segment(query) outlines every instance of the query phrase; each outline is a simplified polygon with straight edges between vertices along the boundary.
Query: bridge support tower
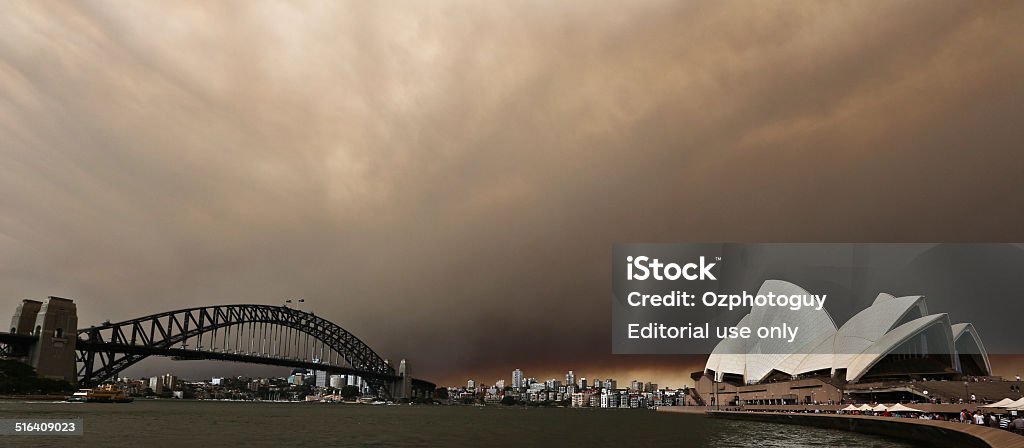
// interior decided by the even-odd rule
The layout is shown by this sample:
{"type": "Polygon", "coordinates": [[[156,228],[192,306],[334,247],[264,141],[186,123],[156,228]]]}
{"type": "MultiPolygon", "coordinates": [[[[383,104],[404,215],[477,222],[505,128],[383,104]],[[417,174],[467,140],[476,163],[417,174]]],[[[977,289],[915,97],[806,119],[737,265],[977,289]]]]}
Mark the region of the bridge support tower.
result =
{"type": "Polygon", "coordinates": [[[412,385],[411,387],[412,378],[407,361],[403,358],[400,362],[398,372],[399,379],[392,384],[392,396],[397,399],[407,399],[412,398],[412,385]]]}
{"type": "Polygon", "coordinates": [[[56,297],[50,297],[44,302],[26,299],[17,307],[11,323],[11,334],[32,335],[37,340],[31,346],[24,361],[32,366],[40,377],[64,380],[72,384],[77,384],[76,360],[77,318],[76,306],[72,300],[56,297]]]}

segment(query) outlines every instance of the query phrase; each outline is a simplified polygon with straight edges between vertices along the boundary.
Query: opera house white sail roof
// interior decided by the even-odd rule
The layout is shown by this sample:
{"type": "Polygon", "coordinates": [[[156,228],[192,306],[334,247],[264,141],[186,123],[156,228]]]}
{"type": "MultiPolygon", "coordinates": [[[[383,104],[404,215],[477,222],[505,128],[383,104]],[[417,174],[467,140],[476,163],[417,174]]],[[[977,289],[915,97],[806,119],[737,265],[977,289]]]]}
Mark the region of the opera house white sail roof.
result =
{"type": "MultiPolygon", "coordinates": [[[[774,373],[796,376],[826,373],[850,382],[860,381],[866,376],[898,376],[902,374],[918,374],[959,372],[980,375],[990,375],[991,369],[987,354],[975,328],[969,323],[951,324],[947,314],[929,314],[924,296],[897,297],[883,293],[878,295],[872,305],[853,316],[838,330],[827,310],[807,307],[796,310],[784,307],[756,307],[736,325],[753,327],[777,325],[785,322],[800,329],[798,336],[793,342],[779,339],[725,339],[717,345],[707,361],[704,372],[721,381],[726,375],[741,376],[745,383],[757,383],[765,380],[774,373]]],[[[766,280],[757,294],[773,292],[777,295],[809,294],[799,286],[781,280],[766,280]]]]}

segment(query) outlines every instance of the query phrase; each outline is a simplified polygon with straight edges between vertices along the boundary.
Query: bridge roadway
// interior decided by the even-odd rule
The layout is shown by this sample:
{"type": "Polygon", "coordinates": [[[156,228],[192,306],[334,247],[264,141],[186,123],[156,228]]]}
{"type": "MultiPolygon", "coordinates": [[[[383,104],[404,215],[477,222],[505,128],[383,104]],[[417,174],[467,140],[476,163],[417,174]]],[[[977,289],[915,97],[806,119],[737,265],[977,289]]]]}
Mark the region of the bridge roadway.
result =
{"type": "MultiPolygon", "coordinates": [[[[402,378],[397,375],[390,375],[373,372],[363,371],[347,367],[312,362],[305,360],[263,356],[241,353],[206,351],[183,348],[163,348],[123,344],[99,343],[78,339],[76,343],[76,349],[85,349],[98,352],[109,352],[155,356],[162,356],[185,360],[216,360],[299,368],[324,371],[330,374],[355,375],[368,379],[377,379],[387,381],[397,381],[402,378]]],[[[36,336],[0,332],[0,343],[12,347],[21,346],[26,347],[36,342],[36,336]]],[[[413,378],[412,383],[413,387],[424,389],[432,389],[437,386],[429,381],[413,378]]]]}
{"type": "MultiPolygon", "coordinates": [[[[241,353],[206,351],[184,348],[165,348],[120,344],[100,343],[78,340],[76,347],[101,352],[110,351],[119,353],[169,357],[184,360],[216,360],[299,368],[324,371],[331,374],[354,375],[367,379],[378,379],[386,381],[396,381],[402,378],[397,375],[390,375],[364,371],[341,366],[313,362],[305,360],[263,356],[241,353]]],[[[434,388],[434,384],[427,381],[413,378],[412,382],[414,387],[423,388],[427,387],[434,388]]]]}
{"type": "Polygon", "coordinates": [[[14,334],[5,332],[0,332],[0,343],[7,344],[17,344],[19,343],[30,344],[35,342],[37,338],[35,336],[29,335],[14,334]]]}

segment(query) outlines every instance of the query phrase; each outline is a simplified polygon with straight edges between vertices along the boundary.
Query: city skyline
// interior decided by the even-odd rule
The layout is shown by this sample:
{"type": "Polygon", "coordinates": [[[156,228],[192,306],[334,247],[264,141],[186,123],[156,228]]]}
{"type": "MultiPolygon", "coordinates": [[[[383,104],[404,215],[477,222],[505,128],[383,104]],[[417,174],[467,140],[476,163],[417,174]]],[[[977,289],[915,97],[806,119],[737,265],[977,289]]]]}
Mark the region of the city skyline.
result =
{"type": "MultiPolygon", "coordinates": [[[[689,376],[693,371],[701,371],[707,356],[697,355],[687,356],[623,355],[635,360],[622,362],[626,367],[614,367],[595,365],[591,367],[573,368],[578,379],[584,377],[591,379],[596,375],[602,379],[611,378],[621,381],[646,378],[651,382],[679,387],[693,383],[689,376]]],[[[143,360],[137,365],[125,370],[121,376],[132,377],[149,377],[170,371],[191,373],[180,375],[184,378],[197,379],[224,376],[248,376],[281,377],[290,369],[286,367],[215,361],[178,361],[157,357],[143,360]]],[[[465,385],[466,380],[471,379],[488,384],[493,384],[495,380],[503,379],[511,386],[513,368],[506,369],[502,364],[488,368],[459,372],[450,375],[429,377],[439,386],[465,385]]],[[[523,362],[524,378],[535,378],[542,381],[553,378],[564,378],[566,372],[559,367],[543,367],[539,364],[523,362]]],[[[416,364],[412,364],[413,371],[418,372],[416,364]]]]}
{"type": "MultiPolygon", "coordinates": [[[[695,386],[690,374],[702,370],[708,356],[699,355],[653,356],[629,355],[633,357],[650,358],[636,362],[632,368],[619,369],[595,367],[591,370],[581,370],[573,366],[577,379],[581,377],[606,379],[611,378],[621,382],[637,379],[670,387],[695,386]],[[662,358],[682,358],[677,365],[662,358]]],[[[183,377],[195,380],[220,376],[240,376],[281,377],[289,369],[276,366],[258,366],[224,362],[208,361],[189,361],[189,363],[202,364],[201,368],[194,367],[182,370],[196,372],[196,375],[183,377]]],[[[497,366],[491,369],[466,372],[442,378],[431,378],[439,387],[465,385],[466,380],[472,379],[480,383],[491,385],[497,380],[505,380],[507,385],[512,386],[513,380],[512,372],[517,368],[506,369],[502,366],[497,366]]],[[[994,375],[1012,380],[1019,376],[1024,376],[1024,358],[1016,355],[997,355],[990,355],[994,375]]],[[[165,373],[166,370],[180,364],[180,362],[164,363],[145,362],[141,367],[137,366],[125,371],[125,377],[149,377],[165,373]]],[[[524,379],[534,378],[540,381],[564,378],[566,371],[548,367],[532,369],[522,368],[524,379]]]]}

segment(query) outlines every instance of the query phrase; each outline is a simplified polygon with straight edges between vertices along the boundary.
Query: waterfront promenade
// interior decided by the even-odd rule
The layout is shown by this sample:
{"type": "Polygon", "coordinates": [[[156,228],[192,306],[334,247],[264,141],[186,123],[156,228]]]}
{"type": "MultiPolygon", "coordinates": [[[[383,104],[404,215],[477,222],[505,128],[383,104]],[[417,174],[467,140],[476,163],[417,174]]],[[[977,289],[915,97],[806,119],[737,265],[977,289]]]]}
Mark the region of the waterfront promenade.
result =
{"type": "Polygon", "coordinates": [[[711,417],[738,420],[801,425],[879,435],[917,441],[938,447],[1016,448],[1024,448],[1024,437],[1004,430],[955,422],[916,419],[858,415],[832,414],[816,414],[812,413],[776,411],[772,412],[754,411],[719,411],[701,407],[660,407],[658,412],[694,414],[702,412],[711,417]]]}

